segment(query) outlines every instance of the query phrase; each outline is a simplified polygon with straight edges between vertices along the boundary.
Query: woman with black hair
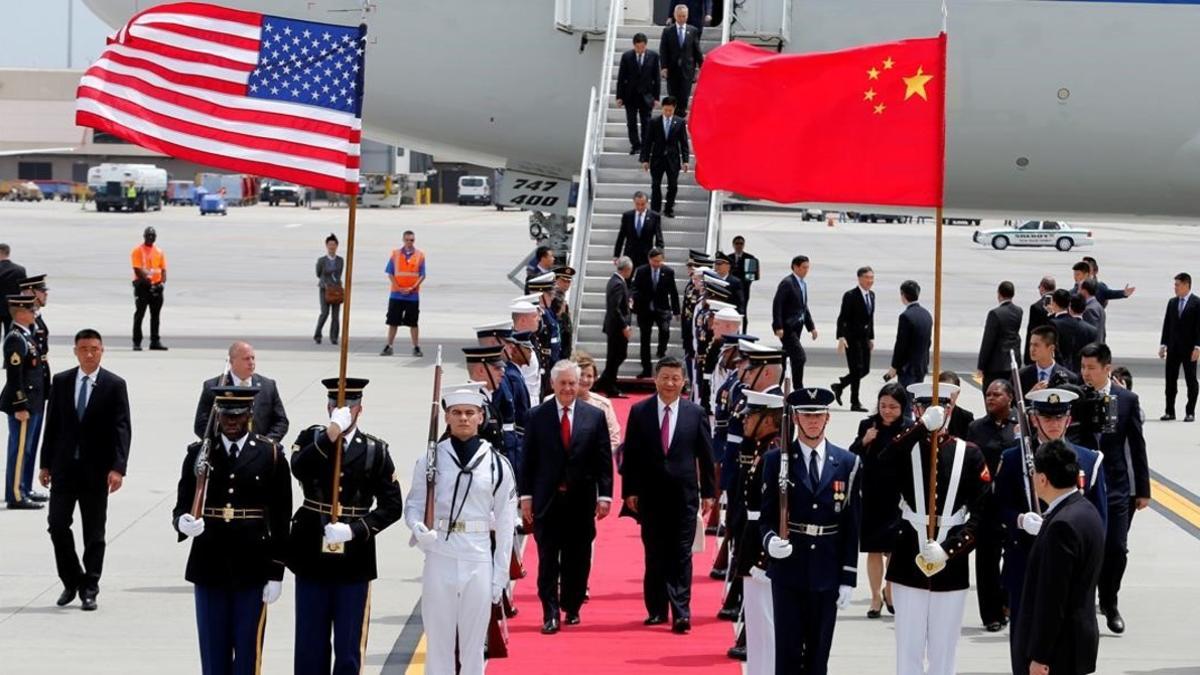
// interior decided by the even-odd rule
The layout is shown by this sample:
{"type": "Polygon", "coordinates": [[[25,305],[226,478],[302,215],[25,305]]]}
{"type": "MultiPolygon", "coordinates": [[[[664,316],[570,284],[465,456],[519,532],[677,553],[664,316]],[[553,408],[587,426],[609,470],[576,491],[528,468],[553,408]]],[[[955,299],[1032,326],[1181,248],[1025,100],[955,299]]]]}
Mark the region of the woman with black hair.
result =
{"type": "Polygon", "coordinates": [[[315,344],[321,344],[323,327],[332,312],[329,335],[331,344],[337,344],[340,326],[339,314],[344,292],[341,280],[344,264],[343,256],[337,255],[339,240],[332,232],[325,240],[326,253],[317,259],[315,270],[319,283],[319,293],[320,313],[313,337],[315,344]]]}

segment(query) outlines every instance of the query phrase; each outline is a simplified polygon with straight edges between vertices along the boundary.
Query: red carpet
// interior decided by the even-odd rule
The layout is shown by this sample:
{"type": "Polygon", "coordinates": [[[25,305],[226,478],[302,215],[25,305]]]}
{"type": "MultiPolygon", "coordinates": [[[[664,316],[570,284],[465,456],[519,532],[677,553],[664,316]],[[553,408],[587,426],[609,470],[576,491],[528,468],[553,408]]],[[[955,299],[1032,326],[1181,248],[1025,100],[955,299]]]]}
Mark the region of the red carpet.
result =
{"type": "MultiPolygon", "coordinates": [[[[725,657],[725,652],[733,643],[732,624],[714,618],[720,606],[722,584],[707,577],[714,552],[713,537],[709,537],[704,551],[694,555],[694,581],[692,597],[692,632],[687,635],[674,635],[667,624],[648,628],[642,625],[646,612],[642,600],[643,554],[637,525],[631,518],[617,518],[620,491],[618,478],[612,515],[599,522],[590,582],[590,600],[582,607],[580,626],[564,626],[557,635],[541,636],[541,608],[536,593],[537,554],[532,537],[527,542],[524,559],[528,575],[517,585],[516,604],[520,612],[510,623],[510,657],[489,662],[489,673],[523,675],[549,673],[570,675],[663,673],[675,669],[688,669],[689,673],[740,673],[740,664],[725,657]]],[[[613,400],[623,428],[630,407],[638,398],[613,400]]]]}

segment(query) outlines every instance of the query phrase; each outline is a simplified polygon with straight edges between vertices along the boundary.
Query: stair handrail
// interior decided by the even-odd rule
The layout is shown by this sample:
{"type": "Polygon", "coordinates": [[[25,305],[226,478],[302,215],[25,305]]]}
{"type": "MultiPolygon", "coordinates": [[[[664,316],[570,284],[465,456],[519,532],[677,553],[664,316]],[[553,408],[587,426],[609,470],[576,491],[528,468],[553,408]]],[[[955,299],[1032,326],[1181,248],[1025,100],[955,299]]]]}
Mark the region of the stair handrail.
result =
{"type": "MultiPolygon", "coordinates": [[[[705,253],[714,253],[719,247],[721,239],[722,215],[725,196],[724,192],[720,190],[712,190],[710,196],[706,225],[705,253]]],[[[727,44],[731,38],[731,28],[735,6],[735,0],[722,0],[721,37],[721,45],[727,44]]]]}

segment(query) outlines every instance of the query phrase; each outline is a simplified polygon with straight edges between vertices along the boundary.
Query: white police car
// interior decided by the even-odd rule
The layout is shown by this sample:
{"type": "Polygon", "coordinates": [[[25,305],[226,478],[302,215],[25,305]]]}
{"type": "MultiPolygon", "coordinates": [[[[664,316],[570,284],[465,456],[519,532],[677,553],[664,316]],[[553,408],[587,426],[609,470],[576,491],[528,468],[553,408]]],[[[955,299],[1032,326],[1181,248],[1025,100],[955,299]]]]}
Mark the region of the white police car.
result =
{"type": "Polygon", "coordinates": [[[974,231],[972,239],[975,243],[985,246],[990,246],[997,250],[1003,250],[1011,246],[1040,247],[1053,247],[1065,252],[1077,247],[1088,247],[1094,244],[1091,231],[1073,227],[1067,223],[1059,221],[1028,220],[1030,221],[1013,221],[1019,224],[997,228],[974,231]]]}

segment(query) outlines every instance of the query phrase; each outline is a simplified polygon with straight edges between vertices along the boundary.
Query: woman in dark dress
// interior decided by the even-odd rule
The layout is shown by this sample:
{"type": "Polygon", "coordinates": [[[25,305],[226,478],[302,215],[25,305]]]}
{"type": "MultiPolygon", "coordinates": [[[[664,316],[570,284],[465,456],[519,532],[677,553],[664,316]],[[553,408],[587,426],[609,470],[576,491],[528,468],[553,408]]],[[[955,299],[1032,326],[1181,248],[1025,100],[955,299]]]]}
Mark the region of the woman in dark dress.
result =
{"type": "Polygon", "coordinates": [[[867,616],[878,619],[885,603],[893,614],[890,588],[882,589],[886,563],[900,523],[899,498],[893,477],[888,475],[887,466],[880,457],[895,437],[911,425],[902,415],[907,397],[905,390],[899,383],[891,382],[882,387],[878,395],[876,413],[866,418],[860,423],[856,439],[848,449],[862,458],[862,493],[863,507],[860,543],[860,550],[868,554],[867,570],[871,593],[871,604],[867,616]]]}

